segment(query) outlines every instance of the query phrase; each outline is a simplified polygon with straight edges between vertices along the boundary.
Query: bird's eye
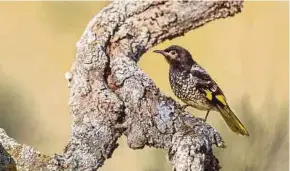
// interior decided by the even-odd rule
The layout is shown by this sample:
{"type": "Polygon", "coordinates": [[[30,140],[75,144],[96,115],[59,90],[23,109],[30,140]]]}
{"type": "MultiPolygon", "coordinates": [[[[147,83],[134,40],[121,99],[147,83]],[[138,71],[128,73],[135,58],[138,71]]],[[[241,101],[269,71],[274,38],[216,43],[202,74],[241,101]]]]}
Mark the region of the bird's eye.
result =
{"type": "Polygon", "coordinates": [[[169,53],[172,55],[176,55],[176,50],[175,52],[174,50],[169,53]]]}

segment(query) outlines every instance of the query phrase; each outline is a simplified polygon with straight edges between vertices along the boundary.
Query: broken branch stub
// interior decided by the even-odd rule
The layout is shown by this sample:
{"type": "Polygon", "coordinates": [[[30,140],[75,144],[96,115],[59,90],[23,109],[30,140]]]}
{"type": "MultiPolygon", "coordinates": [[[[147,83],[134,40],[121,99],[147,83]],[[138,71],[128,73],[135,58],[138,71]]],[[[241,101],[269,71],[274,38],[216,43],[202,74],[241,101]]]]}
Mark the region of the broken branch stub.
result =
{"type": "Polygon", "coordinates": [[[117,141],[122,134],[126,135],[129,148],[140,149],[147,146],[168,150],[168,157],[175,170],[181,171],[186,170],[219,170],[219,163],[211,151],[213,143],[219,147],[225,146],[222,139],[216,130],[199,118],[192,117],[189,113],[182,110],[180,105],[170,98],[163,95],[153,82],[136,64],[143,53],[153,46],[165,40],[174,38],[215,19],[229,17],[241,11],[242,1],[115,1],[106,7],[91,20],[77,45],[77,54],[71,71],[68,75],[70,84],[70,108],[73,118],[72,133],[70,141],[62,154],[53,156],[50,161],[51,165],[57,165],[57,169],[95,170],[102,166],[105,160],[109,158],[118,146],[117,141]]]}

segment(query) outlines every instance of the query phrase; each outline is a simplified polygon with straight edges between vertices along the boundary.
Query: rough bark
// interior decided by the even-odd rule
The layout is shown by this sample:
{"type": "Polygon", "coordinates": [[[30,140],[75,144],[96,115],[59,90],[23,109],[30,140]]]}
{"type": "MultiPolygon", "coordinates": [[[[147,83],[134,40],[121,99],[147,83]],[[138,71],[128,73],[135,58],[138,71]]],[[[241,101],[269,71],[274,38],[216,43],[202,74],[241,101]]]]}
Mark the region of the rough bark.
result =
{"type": "Polygon", "coordinates": [[[141,149],[145,146],[160,148],[168,151],[168,157],[175,170],[181,171],[186,170],[219,170],[219,163],[212,152],[212,144],[224,148],[225,144],[217,131],[201,119],[194,117],[187,112],[182,110],[180,105],[170,98],[165,96],[152,81],[136,64],[143,53],[153,46],[165,40],[174,38],[215,19],[231,16],[241,11],[242,1],[182,1],[114,1],[93,18],[88,25],[77,45],[77,55],[71,70],[66,76],[69,82],[70,92],[70,110],[73,117],[72,129],[73,129],[69,144],[65,148],[63,154],[52,156],[46,156],[41,154],[33,148],[19,144],[6,135],[4,131],[0,130],[0,142],[8,153],[0,149],[0,163],[9,160],[7,167],[16,162],[17,170],[96,170],[103,165],[106,159],[110,158],[114,150],[118,147],[117,140],[123,133],[127,138],[127,143],[131,149],[141,149]],[[7,154],[11,155],[8,160],[7,154]],[[11,156],[15,161],[11,161],[11,156]]]}

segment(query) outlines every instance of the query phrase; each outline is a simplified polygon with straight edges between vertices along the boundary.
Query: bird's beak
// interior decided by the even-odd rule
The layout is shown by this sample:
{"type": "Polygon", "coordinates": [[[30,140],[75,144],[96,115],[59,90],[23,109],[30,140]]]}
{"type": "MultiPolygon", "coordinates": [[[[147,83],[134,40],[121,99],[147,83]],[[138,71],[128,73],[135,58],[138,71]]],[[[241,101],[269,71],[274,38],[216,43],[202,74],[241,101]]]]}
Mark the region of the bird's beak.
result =
{"type": "Polygon", "coordinates": [[[171,59],[167,52],[163,50],[154,50],[153,52],[161,54],[165,57],[166,61],[170,64],[171,59]]]}
{"type": "Polygon", "coordinates": [[[163,50],[154,50],[153,52],[161,54],[165,56],[165,51],[163,50]]]}

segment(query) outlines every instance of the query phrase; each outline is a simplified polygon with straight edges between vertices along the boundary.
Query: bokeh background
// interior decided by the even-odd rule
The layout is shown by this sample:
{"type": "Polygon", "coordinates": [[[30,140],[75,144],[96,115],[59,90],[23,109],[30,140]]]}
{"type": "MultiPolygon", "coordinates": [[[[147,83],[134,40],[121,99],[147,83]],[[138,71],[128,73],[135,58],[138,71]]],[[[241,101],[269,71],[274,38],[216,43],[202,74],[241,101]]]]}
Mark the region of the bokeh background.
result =
{"type": "MultiPolygon", "coordinates": [[[[217,20],[197,29],[171,41],[167,41],[153,48],[162,49],[173,44],[181,45],[191,52],[195,60],[207,70],[223,89],[231,106],[247,127],[251,135],[249,138],[238,136],[229,130],[218,113],[212,112],[207,121],[218,129],[223,136],[228,146],[226,149],[215,149],[215,153],[219,158],[224,171],[288,171],[288,145],[289,141],[288,128],[289,92],[288,88],[289,24],[289,11],[288,2],[245,2],[243,12],[231,18],[217,20]]],[[[35,147],[42,152],[50,155],[60,152],[68,141],[70,134],[71,116],[69,115],[67,82],[64,78],[65,72],[69,71],[75,56],[75,46],[90,19],[110,2],[0,2],[0,126],[18,141],[35,147]]],[[[127,147],[125,137],[119,140],[121,147],[116,150],[112,159],[107,161],[101,171],[115,171],[119,170],[136,171],[156,171],[171,170],[171,166],[166,161],[165,152],[156,149],[132,150],[127,147]]],[[[164,93],[175,98],[170,88],[168,80],[168,66],[164,59],[150,50],[143,57],[138,65],[151,77],[164,93]]],[[[196,116],[204,117],[204,113],[191,108],[187,109],[196,116]]]]}

